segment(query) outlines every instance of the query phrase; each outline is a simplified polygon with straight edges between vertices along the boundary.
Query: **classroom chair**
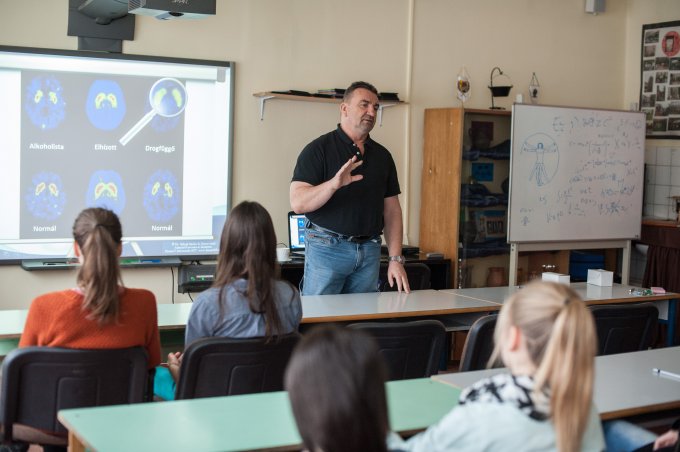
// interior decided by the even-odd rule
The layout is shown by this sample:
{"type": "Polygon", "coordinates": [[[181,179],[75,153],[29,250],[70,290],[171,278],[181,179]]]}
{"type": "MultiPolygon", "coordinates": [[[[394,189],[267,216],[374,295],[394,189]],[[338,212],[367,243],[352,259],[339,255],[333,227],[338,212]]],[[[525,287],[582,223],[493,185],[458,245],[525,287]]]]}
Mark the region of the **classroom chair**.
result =
{"type": "Polygon", "coordinates": [[[50,347],[26,347],[11,351],[2,362],[2,383],[0,397],[0,414],[2,418],[2,441],[3,445],[30,444],[68,446],[67,430],[57,419],[58,410],[73,408],[134,403],[142,402],[148,399],[150,392],[148,383],[149,377],[146,351],[141,347],[122,349],[92,350],[81,350],[50,347]]]}
{"type": "Polygon", "coordinates": [[[658,308],[652,303],[641,303],[639,304],[611,305],[595,305],[589,307],[594,317],[598,339],[598,355],[605,355],[636,351],[648,349],[653,343],[655,339],[658,317],[658,308]]]}
{"type": "MultiPolygon", "coordinates": [[[[431,270],[426,264],[422,263],[406,262],[403,266],[408,278],[409,284],[411,290],[425,290],[431,288],[431,270]]],[[[387,273],[388,263],[381,263],[379,277],[379,291],[397,291],[397,284],[390,288],[387,278],[387,273]]]]}
{"type": "Polygon", "coordinates": [[[497,318],[497,314],[490,314],[482,317],[476,320],[472,325],[467,335],[461,357],[459,368],[460,372],[486,369],[494,348],[494,332],[497,318]]]}
{"type": "Polygon", "coordinates": [[[185,349],[180,370],[180,375],[176,390],[175,400],[276,391],[284,390],[284,373],[291,354],[300,337],[299,333],[292,333],[267,342],[262,338],[239,339],[219,337],[204,338],[193,342],[185,349]]]}
{"type": "Polygon", "coordinates": [[[428,377],[437,373],[446,335],[445,326],[439,320],[418,320],[405,322],[366,322],[350,324],[346,327],[362,330],[370,334],[377,340],[381,355],[386,359],[388,370],[388,380],[396,380],[428,377]]]}

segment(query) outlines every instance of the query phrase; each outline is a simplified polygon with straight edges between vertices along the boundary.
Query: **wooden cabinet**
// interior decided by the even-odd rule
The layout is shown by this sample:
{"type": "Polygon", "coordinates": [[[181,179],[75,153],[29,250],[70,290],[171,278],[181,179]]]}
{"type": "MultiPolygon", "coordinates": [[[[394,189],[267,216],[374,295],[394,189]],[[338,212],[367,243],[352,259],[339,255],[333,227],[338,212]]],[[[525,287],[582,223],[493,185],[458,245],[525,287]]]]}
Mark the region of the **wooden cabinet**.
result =
{"type": "Polygon", "coordinates": [[[506,242],[507,198],[509,167],[511,123],[511,112],[503,110],[465,110],[461,108],[425,109],[424,137],[419,245],[422,252],[443,252],[454,264],[452,279],[455,287],[485,287],[489,268],[503,266],[506,284],[509,259],[509,247],[506,242]]]}

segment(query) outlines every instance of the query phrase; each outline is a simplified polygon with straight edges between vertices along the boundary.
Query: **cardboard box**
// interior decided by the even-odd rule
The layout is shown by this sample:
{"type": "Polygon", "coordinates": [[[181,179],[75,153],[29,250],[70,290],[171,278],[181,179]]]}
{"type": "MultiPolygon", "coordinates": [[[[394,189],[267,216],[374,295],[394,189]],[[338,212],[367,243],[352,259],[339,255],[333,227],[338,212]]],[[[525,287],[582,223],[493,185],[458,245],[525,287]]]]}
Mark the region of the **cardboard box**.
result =
{"type": "Polygon", "coordinates": [[[586,299],[605,299],[613,297],[613,286],[599,286],[590,284],[586,284],[586,299]]]}
{"type": "Polygon", "coordinates": [[[587,283],[599,286],[613,286],[613,272],[600,269],[589,269],[587,277],[587,283]]]}
{"type": "Polygon", "coordinates": [[[548,281],[555,282],[567,285],[570,285],[570,275],[552,272],[542,272],[542,281],[548,281]]]}

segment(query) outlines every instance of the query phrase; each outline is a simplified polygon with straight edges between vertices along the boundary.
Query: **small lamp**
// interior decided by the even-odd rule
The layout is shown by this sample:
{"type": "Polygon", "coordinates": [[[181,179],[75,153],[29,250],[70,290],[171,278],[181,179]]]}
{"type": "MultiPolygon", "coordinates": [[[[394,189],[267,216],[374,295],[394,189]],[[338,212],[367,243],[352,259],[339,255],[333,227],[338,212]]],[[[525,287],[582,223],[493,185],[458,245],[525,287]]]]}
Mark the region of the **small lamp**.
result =
{"type": "Polygon", "coordinates": [[[529,96],[532,103],[537,103],[540,90],[540,85],[536,75],[533,71],[529,86],[529,96]]]}
{"type": "Polygon", "coordinates": [[[490,77],[490,85],[487,87],[491,90],[492,100],[492,104],[491,109],[504,109],[504,107],[496,107],[494,103],[494,97],[506,97],[509,95],[510,91],[513,86],[509,77],[503,73],[503,71],[498,67],[494,67],[491,72],[490,77]],[[494,85],[494,77],[503,77],[505,82],[509,84],[501,85],[498,84],[494,85]],[[497,75],[493,75],[495,71],[499,71],[497,75]]]}

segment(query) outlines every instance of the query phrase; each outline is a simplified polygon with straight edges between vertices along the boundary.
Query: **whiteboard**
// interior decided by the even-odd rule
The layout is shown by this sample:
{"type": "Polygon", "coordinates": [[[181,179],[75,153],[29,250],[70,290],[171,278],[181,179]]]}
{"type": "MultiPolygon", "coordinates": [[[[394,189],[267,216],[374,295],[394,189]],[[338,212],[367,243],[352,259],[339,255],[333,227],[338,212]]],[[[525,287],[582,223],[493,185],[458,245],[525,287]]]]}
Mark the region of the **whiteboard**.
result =
{"type": "Polygon", "coordinates": [[[512,118],[512,146],[510,168],[510,187],[508,217],[508,242],[539,242],[617,239],[634,239],[640,236],[643,197],[645,120],[643,112],[586,109],[550,106],[514,104],[512,118]]]}

